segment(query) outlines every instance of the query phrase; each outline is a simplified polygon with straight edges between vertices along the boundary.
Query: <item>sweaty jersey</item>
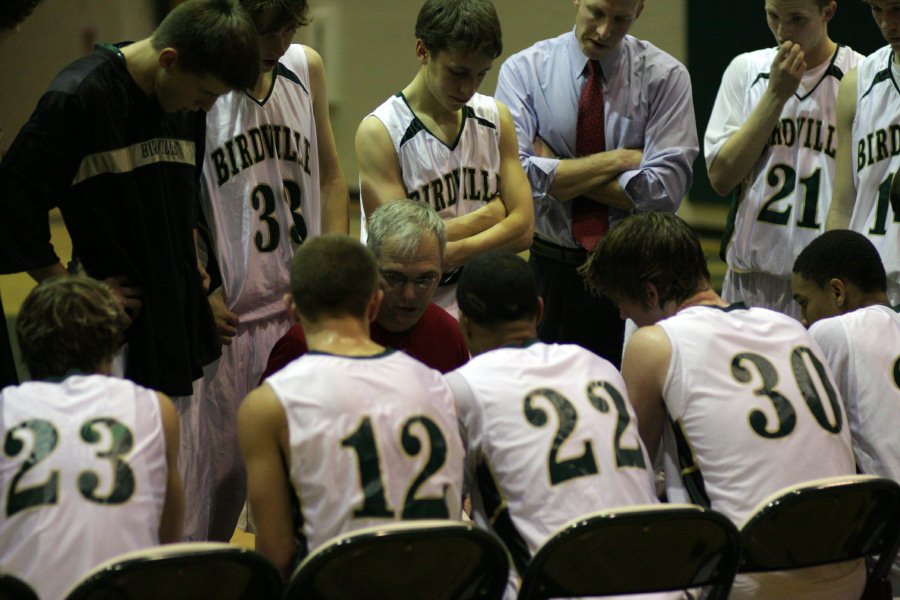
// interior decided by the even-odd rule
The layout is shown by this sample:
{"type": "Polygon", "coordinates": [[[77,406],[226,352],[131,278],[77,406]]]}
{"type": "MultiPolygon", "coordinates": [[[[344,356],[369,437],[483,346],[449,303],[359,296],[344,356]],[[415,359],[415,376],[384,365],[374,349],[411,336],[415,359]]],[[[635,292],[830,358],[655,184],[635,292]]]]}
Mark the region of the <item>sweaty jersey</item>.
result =
{"type": "Polygon", "coordinates": [[[279,61],[273,73],[272,87],[264,100],[259,101],[244,92],[234,91],[219,98],[207,115],[206,159],[202,184],[202,206],[215,240],[217,258],[222,277],[227,306],[246,322],[283,313],[283,295],[289,291],[290,265],[296,245],[322,233],[317,140],[307,61],[303,46],[294,43],[279,61]]]}
{"type": "MultiPolygon", "coordinates": [[[[658,323],[671,342],[671,358],[663,390],[663,398],[673,427],[681,473],[666,473],[674,489],[682,482],[695,502],[715,509],[740,526],[757,504],[780,489],[808,480],[856,473],[846,415],[823,354],[801,324],[792,318],[770,310],[734,304],[729,307],[694,306],[658,323]]],[[[674,454],[676,450],[667,444],[667,452],[674,454]]]]}
{"type": "Polygon", "coordinates": [[[43,600],[58,600],[73,583],[94,566],[117,555],[157,545],[161,513],[166,492],[167,472],[164,436],[157,394],[125,380],[98,375],[71,375],[61,383],[31,382],[5,388],[0,395],[0,421],[3,438],[3,455],[0,470],[0,570],[14,574],[32,586],[43,600]]]}
{"type": "Polygon", "coordinates": [[[900,104],[900,69],[892,62],[893,54],[890,45],[880,49],[861,62],[858,69],[856,114],[852,126],[852,155],[856,200],[851,217],[849,228],[866,235],[879,251],[887,273],[888,295],[892,304],[900,304],[900,214],[895,213],[890,206],[889,195],[892,177],[900,168],[900,126],[896,118],[900,104]]]}
{"type": "Polygon", "coordinates": [[[540,343],[536,340],[522,347],[504,347],[477,356],[446,377],[456,397],[460,422],[467,449],[465,476],[473,503],[473,517],[482,527],[491,528],[506,542],[519,573],[523,572],[535,551],[553,532],[577,516],[617,506],[656,503],[651,465],[638,435],[634,414],[620,374],[609,362],[578,346],[540,343]]]}
{"type": "MultiPolygon", "coordinates": [[[[856,66],[862,56],[846,46],[839,46],[830,60],[805,73],[797,91],[787,102],[762,154],[739,186],[733,234],[725,256],[729,267],[737,271],[757,271],[789,279],[795,258],[804,247],[822,232],[832,196],[837,143],[835,112],[837,93],[842,76],[856,66]]],[[[769,48],[739,55],[730,63],[723,76],[704,139],[706,165],[710,167],[727,141],[745,124],[768,88],[770,68],[779,48],[769,48]]]]}
{"type": "Polygon", "coordinates": [[[284,409],[288,421],[290,450],[288,470],[300,510],[299,534],[310,552],[332,536],[391,520],[425,518],[458,519],[461,513],[463,451],[451,392],[438,373],[402,353],[389,350],[377,356],[357,358],[310,352],[266,379],[284,409]]]}

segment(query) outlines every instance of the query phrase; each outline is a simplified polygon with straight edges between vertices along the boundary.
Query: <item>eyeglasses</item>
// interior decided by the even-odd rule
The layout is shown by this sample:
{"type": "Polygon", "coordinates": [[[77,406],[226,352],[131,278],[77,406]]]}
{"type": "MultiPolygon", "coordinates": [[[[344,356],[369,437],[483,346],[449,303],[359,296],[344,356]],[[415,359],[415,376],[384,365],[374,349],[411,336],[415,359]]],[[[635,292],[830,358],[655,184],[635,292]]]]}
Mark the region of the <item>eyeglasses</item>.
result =
{"type": "Polygon", "coordinates": [[[418,289],[427,289],[431,287],[438,281],[439,275],[433,273],[420,276],[412,279],[407,277],[403,274],[392,270],[380,270],[380,273],[385,282],[390,288],[397,289],[401,289],[405,287],[407,283],[412,283],[418,289]]]}

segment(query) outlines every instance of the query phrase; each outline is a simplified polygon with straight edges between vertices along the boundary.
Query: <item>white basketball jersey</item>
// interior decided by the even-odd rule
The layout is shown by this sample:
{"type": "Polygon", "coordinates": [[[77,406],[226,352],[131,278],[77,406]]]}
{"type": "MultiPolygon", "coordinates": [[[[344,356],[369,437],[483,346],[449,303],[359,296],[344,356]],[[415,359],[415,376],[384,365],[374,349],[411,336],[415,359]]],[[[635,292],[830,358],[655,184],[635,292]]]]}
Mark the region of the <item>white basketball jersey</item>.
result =
{"type": "Polygon", "coordinates": [[[462,123],[457,139],[449,145],[427,129],[410,107],[401,92],[390,98],[371,113],[384,124],[393,142],[408,198],[428,203],[445,219],[472,212],[497,195],[499,188],[500,153],[499,149],[500,131],[499,112],[494,98],[476,93],[462,109],[462,123]]]}
{"type": "Polygon", "coordinates": [[[319,235],[322,230],[317,140],[307,62],[303,46],[294,43],[279,61],[274,73],[272,89],[266,99],[260,102],[243,92],[234,91],[219,98],[207,115],[206,157],[202,182],[202,206],[214,237],[227,305],[246,322],[279,314],[284,310],[282,298],[289,290],[289,270],[294,248],[305,240],[319,235]]]}
{"type": "Polygon", "coordinates": [[[309,552],[334,535],[396,519],[434,518],[459,519],[461,512],[463,451],[451,392],[439,374],[401,352],[389,351],[374,357],[356,358],[309,352],[266,380],[282,404],[288,421],[290,445],[289,472],[300,507],[302,530],[309,552]]]}
{"type": "Polygon", "coordinates": [[[157,545],[160,519],[166,491],[167,473],[164,438],[157,394],[125,380],[98,375],[72,375],[61,383],[31,382],[5,388],[0,395],[0,424],[2,428],[3,457],[0,467],[0,570],[14,574],[32,586],[43,600],[61,599],[68,588],[91,568],[119,554],[157,545]]]}
{"type": "Polygon", "coordinates": [[[740,525],[758,503],[782,488],[808,480],[855,473],[849,428],[842,401],[820,349],[799,322],[785,315],[765,309],[733,305],[725,309],[711,306],[694,306],[658,323],[668,336],[673,351],[662,395],[674,428],[681,473],[666,473],[677,487],[682,473],[684,485],[696,502],[710,506],[740,525]]]}
{"type": "Polygon", "coordinates": [[[472,495],[474,518],[484,528],[492,528],[506,543],[520,573],[540,545],[558,528],[581,515],[617,506],[656,503],[651,464],[638,435],[635,418],[621,375],[609,362],[576,345],[545,344],[536,341],[524,347],[501,348],[477,356],[446,377],[457,399],[457,408],[466,446],[466,484],[472,495]]]}
{"type": "Polygon", "coordinates": [[[849,228],[866,235],[879,251],[887,273],[888,295],[892,304],[900,304],[900,216],[891,209],[889,198],[891,179],[900,167],[900,123],[897,118],[900,105],[900,72],[891,61],[893,54],[890,46],[885,46],[863,60],[858,67],[857,108],[852,127],[852,154],[856,201],[852,214],[849,228]]]}
{"type": "MultiPolygon", "coordinates": [[[[822,232],[833,192],[834,159],[837,142],[835,118],[837,90],[843,75],[857,65],[862,56],[846,46],[839,46],[831,60],[805,73],[797,92],[787,101],[764,152],[740,186],[734,232],[727,251],[727,263],[734,270],[763,272],[789,279],[795,258],[804,247],[822,232]]],[[[705,159],[709,168],[725,144],[749,118],[767,90],[771,65],[779,49],[771,48],[738,55],[725,71],[704,138],[705,159]]]]}
{"type": "Polygon", "coordinates": [[[869,306],[843,315],[818,321],[811,326],[810,333],[819,344],[829,363],[839,390],[845,401],[857,464],[862,472],[891,478],[900,482],[900,437],[896,436],[900,428],[900,313],[886,306],[869,306]]]}

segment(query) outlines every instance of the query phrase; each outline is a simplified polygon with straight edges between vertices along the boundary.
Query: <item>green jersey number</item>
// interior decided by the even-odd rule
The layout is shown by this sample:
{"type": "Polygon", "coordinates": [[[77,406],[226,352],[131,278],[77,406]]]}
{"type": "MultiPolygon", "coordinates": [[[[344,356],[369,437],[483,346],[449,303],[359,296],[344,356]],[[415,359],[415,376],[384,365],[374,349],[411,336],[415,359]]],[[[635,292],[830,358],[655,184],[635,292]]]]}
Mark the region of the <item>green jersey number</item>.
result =
{"type": "MultiPolygon", "coordinates": [[[[886,235],[887,231],[888,212],[891,208],[890,203],[890,192],[892,181],[894,174],[892,173],[879,185],[875,221],[868,233],[872,235],[886,235]]],[[[893,218],[893,223],[900,223],[900,214],[894,211],[893,218]]]]}
{"type": "MultiPolygon", "coordinates": [[[[731,374],[738,382],[748,384],[755,380],[750,365],[761,380],[761,385],[753,391],[755,395],[768,398],[775,410],[776,422],[770,427],[769,419],[763,411],[755,409],[749,413],[748,421],[752,429],[760,436],[771,439],[785,437],[793,431],[796,425],[796,410],[789,400],[777,388],[779,381],[779,375],[773,364],[766,358],[758,354],[748,352],[738,354],[731,360],[731,374]]],[[[829,380],[824,366],[808,347],[799,347],[794,349],[791,355],[791,370],[805,402],[818,424],[824,429],[832,433],[839,433],[842,428],[842,416],[837,394],[829,380]],[[834,421],[832,422],[823,405],[818,389],[824,390],[829,402],[834,421]],[[810,373],[807,361],[813,366],[815,377],[810,373]]]]}
{"type": "MultiPolygon", "coordinates": [[[[544,400],[543,404],[549,404],[556,414],[558,423],[548,457],[548,468],[551,486],[576,478],[599,473],[594,453],[592,441],[588,440],[583,443],[580,454],[567,458],[559,458],[560,447],[570,438],[577,425],[578,415],[574,405],[564,396],[553,389],[542,388],[531,391],[524,399],[524,416],[530,424],[539,428],[546,426],[549,419],[547,411],[538,405],[538,400],[544,400]]],[[[630,418],[624,398],[618,390],[607,382],[595,381],[588,384],[586,392],[591,405],[602,413],[608,413],[610,409],[610,399],[617,412],[617,424],[614,441],[615,455],[617,467],[631,467],[646,468],[640,445],[630,448],[622,446],[622,437],[630,424],[630,418]]]]}
{"type": "MultiPolygon", "coordinates": [[[[268,184],[258,184],[251,193],[251,204],[254,210],[259,212],[259,221],[265,232],[261,229],[254,234],[254,242],[258,250],[265,253],[272,252],[278,248],[281,240],[281,231],[279,223],[275,217],[276,203],[276,193],[268,184]]],[[[293,221],[289,230],[289,234],[293,243],[299,246],[306,238],[308,232],[304,217],[301,212],[302,200],[302,190],[297,182],[290,180],[283,180],[282,199],[288,204],[293,221]]]]}
{"type": "Polygon", "coordinates": [[[893,368],[893,379],[896,386],[900,389],[900,357],[898,357],[894,363],[893,368]]]}
{"type": "MultiPolygon", "coordinates": [[[[423,439],[414,433],[416,429],[421,430],[429,445],[429,455],[425,465],[407,490],[401,515],[402,519],[429,518],[450,518],[450,513],[446,498],[446,486],[442,497],[417,497],[418,489],[445,465],[447,457],[447,447],[446,440],[437,424],[427,417],[419,415],[408,419],[402,427],[400,434],[401,447],[408,456],[415,457],[422,453],[423,439]]],[[[388,504],[381,472],[378,446],[370,417],[366,416],[356,431],[342,440],[341,445],[354,451],[357,457],[360,483],[364,494],[364,500],[362,506],[354,510],[354,517],[395,518],[395,512],[388,504]]]]}
{"type": "MultiPolygon", "coordinates": [[[[775,210],[772,205],[783,199],[792,195],[796,187],[797,177],[796,171],[790,166],[783,164],[779,164],[772,167],[767,176],[767,184],[773,188],[780,185],[779,189],[765,202],[758,216],[758,221],[782,225],[787,225],[791,215],[792,207],[788,206],[781,211],[775,210]]],[[[817,211],[821,177],[821,169],[817,169],[808,177],[799,180],[804,189],[802,212],[797,222],[798,227],[814,229],[820,228],[817,216],[817,211]]]]}
{"type": "MultiPolygon", "coordinates": [[[[18,424],[8,430],[3,447],[4,454],[9,460],[19,456],[25,448],[25,440],[31,439],[31,451],[11,480],[6,499],[6,518],[26,509],[38,506],[57,504],[60,492],[59,471],[53,469],[44,482],[28,486],[21,485],[21,479],[29,471],[51,455],[58,444],[58,432],[51,422],[41,419],[32,419],[18,424]]],[[[97,472],[88,470],[82,471],[77,480],[80,494],[89,501],[101,504],[121,504],[129,500],[134,493],[135,483],[133,471],[123,458],[133,447],[133,435],[125,425],[113,418],[99,418],[85,422],[80,429],[80,439],[90,446],[106,444],[94,454],[98,458],[110,461],[112,473],[112,482],[107,495],[98,495],[97,491],[100,486],[100,477],[97,472]]]]}

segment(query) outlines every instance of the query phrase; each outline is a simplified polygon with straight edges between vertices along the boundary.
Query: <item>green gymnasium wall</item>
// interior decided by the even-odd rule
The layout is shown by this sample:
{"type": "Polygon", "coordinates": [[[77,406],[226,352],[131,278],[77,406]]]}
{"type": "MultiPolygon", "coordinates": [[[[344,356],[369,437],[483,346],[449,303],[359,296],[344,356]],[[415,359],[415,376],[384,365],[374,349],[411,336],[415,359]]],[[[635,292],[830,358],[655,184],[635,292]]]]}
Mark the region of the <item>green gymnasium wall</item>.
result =
{"type": "MultiPolygon", "coordinates": [[[[718,196],[710,187],[702,150],[702,140],[723,72],[734,56],[749,51],[774,45],[775,41],[766,24],[764,0],[688,0],[688,67],[691,75],[698,132],[701,142],[701,151],[694,165],[694,182],[690,197],[692,202],[728,203],[729,199],[718,196]]],[[[884,40],[873,20],[868,6],[861,0],[838,0],[837,14],[829,26],[830,37],[837,42],[848,45],[863,54],[868,54],[884,45],[884,40]]]]}

